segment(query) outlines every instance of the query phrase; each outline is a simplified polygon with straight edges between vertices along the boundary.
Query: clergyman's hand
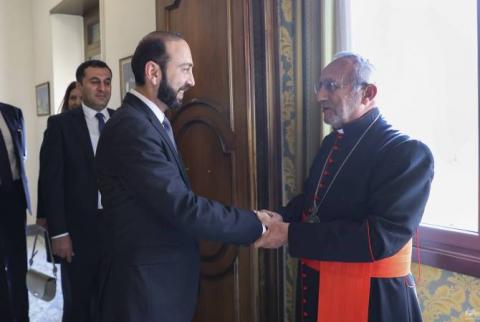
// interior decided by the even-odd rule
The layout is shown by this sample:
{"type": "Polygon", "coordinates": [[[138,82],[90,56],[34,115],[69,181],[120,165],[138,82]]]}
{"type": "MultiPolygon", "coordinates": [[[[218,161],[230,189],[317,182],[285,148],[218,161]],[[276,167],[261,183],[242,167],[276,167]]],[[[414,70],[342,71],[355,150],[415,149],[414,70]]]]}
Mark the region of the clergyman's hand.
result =
{"type": "Polygon", "coordinates": [[[37,218],[36,220],[36,224],[43,227],[44,229],[48,229],[47,223],[47,219],[45,218],[37,218]]]}
{"type": "Polygon", "coordinates": [[[254,211],[261,223],[266,226],[266,227],[273,222],[279,221],[283,221],[283,217],[277,213],[272,211],[267,210],[263,209],[265,210],[255,211],[254,211]]]}
{"type": "Polygon", "coordinates": [[[259,212],[268,214],[274,221],[278,221],[283,222],[283,218],[279,213],[265,209],[263,209],[259,212]]]}
{"type": "Polygon", "coordinates": [[[67,260],[68,263],[71,263],[72,259],[73,255],[74,256],[72,243],[69,235],[68,235],[52,239],[52,250],[53,254],[67,260]]]}
{"type": "Polygon", "coordinates": [[[254,244],[255,247],[270,248],[276,248],[280,247],[284,245],[288,242],[288,231],[289,223],[284,223],[281,216],[273,212],[262,211],[257,213],[257,215],[264,225],[266,225],[268,229],[254,244]]]}

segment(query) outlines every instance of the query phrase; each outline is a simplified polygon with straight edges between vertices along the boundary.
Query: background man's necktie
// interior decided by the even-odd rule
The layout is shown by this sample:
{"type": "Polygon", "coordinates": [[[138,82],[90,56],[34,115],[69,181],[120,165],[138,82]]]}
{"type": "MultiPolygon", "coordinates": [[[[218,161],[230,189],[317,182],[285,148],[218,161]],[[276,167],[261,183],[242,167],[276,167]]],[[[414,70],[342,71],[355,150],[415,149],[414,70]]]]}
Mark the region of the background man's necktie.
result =
{"type": "Polygon", "coordinates": [[[5,142],[1,130],[0,132],[0,173],[1,187],[7,189],[13,184],[13,178],[11,170],[9,158],[5,142]]]}
{"type": "Polygon", "coordinates": [[[105,126],[105,124],[104,115],[102,113],[98,113],[94,116],[98,119],[98,126],[100,135],[103,130],[105,126]]]}
{"type": "Polygon", "coordinates": [[[177,148],[175,142],[172,129],[169,120],[165,117],[163,122],[162,123],[163,126],[167,132],[168,136],[170,139],[175,149],[177,148]]]}

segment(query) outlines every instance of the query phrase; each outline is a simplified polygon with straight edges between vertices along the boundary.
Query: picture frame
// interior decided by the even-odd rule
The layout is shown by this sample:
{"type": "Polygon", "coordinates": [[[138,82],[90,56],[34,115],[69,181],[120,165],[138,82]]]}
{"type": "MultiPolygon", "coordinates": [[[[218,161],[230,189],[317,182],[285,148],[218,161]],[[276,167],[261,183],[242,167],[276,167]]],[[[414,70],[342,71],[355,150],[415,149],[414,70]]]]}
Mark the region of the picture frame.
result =
{"type": "Polygon", "coordinates": [[[124,97],[129,90],[135,86],[135,80],[133,72],[131,66],[131,62],[132,56],[128,56],[123,58],[122,57],[119,61],[120,81],[120,87],[121,99],[122,101],[124,97]]]}
{"type": "Polygon", "coordinates": [[[50,89],[49,82],[45,82],[35,86],[36,107],[37,115],[38,116],[43,116],[50,115],[50,89]]]}

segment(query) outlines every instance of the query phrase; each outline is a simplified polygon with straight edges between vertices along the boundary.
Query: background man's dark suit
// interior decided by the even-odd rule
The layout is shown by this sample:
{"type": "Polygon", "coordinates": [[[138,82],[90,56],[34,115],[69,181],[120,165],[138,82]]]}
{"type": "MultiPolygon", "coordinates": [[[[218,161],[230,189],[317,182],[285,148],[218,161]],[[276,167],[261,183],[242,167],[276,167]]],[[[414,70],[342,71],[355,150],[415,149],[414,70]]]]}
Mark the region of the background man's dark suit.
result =
{"type": "Polygon", "coordinates": [[[39,200],[42,200],[42,207],[47,219],[49,232],[51,237],[66,233],[70,235],[75,255],[71,264],[63,262],[71,283],[71,308],[64,308],[64,312],[69,320],[70,316],[83,321],[82,316],[86,316],[85,308],[90,304],[83,302],[90,299],[85,294],[91,294],[91,285],[90,281],[98,272],[99,253],[98,214],[98,195],[97,180],[94,167],[94,153],[82,107],[68,112],[56,115],[49,118],[40,153],[39,200]]]}
{"type": "MultiPolygon", "coordinates": [[[[19,322],[28,321],[28,296],[25,281],[27,267],[26,254],[26,240],[25,233],[26,209],[30,209],[28,185],[24,164],[26,152],[24,126],[22,113],[20,109],[0,102],[0,111],[10,132],[19,171],[20,179],[13,182],[1,182],[0,187],[0,309],[0,320],[5,321],[15,320],[19,322]]],[[[5,138],[2,137],[0,151],[5,158],[6,148],[4,142],[5,138]]],[[[0,166],[5,166],[4,162],[0,162],[0,166]]],[[[5,169],[1,169],[0,173],[4,173],[5,169]]]]}
{"type": "Polygon", "coordinates": [[[102,264],[101,282],[103,286],[100,296],[101,321],[130,322],[145,321],[182,322],[191,321],[195,307],[198,289],[199,257],[197,238],[245,244],[251,243],[261,236],[262,225],[253,212],[231,208],[195,195],[191,190],[186,173],[179,157],[164,128],[152,111],[140,99],[129,93],[125,98],[121,107],[107,124],[100,139],[96,156],[96,164],[105,217],[102,233],[108,236],[108,258],[102,264]]]}

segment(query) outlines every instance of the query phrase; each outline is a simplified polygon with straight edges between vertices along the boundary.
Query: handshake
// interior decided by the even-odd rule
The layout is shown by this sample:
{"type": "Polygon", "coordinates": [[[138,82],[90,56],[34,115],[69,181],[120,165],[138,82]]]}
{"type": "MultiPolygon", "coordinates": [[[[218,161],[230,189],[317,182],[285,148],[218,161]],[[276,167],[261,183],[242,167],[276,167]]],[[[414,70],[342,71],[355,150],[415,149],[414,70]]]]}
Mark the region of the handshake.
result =
{"type": "Polygon", "coordinates": [[[288,242],[288,233],[289,223],[283,222],[283,217],[277,213],[272,211],[266,210],[262,210],[258,211],[254,211],[258,218],[267,229],[262,235],[253,245],[257,248],[276,248],[280,247],[284,245],[288,242]]]}

